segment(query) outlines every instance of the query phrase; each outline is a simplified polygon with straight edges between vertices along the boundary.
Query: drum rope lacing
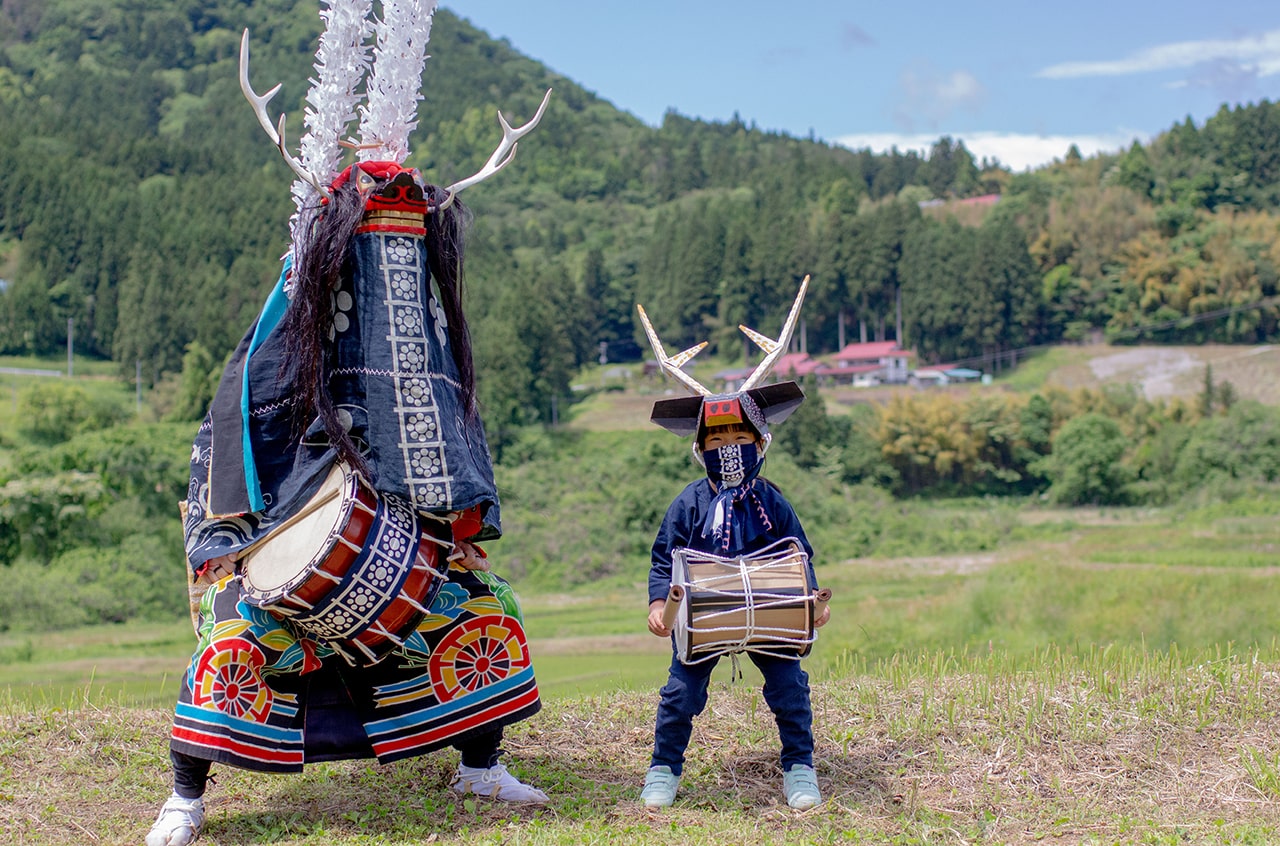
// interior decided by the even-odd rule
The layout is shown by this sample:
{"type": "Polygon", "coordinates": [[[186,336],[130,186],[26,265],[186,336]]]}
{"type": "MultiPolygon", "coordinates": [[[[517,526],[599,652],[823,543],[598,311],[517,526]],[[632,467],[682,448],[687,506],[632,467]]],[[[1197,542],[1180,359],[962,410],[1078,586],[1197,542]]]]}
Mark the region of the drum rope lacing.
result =
{"type": "Polygon", "coordinates": [[[686,664],[694,664],[728,654],[734,657],[734,675],[741,676],[736,656],[744,651],[797,660],[801,657],[798,653],[817,639],[812,629],[759,625],[757,611],[794,606],[798,602],[803,603],[805,618],[812,620],[815,596],[812,592],[799,596],[756,588],[752,580],[752,575],[793,565],[797,553],[790,539],[785,539],[750,555],[728,559],[710,554],[705,556],[725,566],[736,568],[736,581],[742,591],[727,589],[722,585],[732,577],[725,574],[690,579],[684,602],[692,603],[693,591],[742,602],[743,606],[706,612],[695,621],[690,611],[688,628],[700,634],[732,633],[736,637],[700,644],[695,650],[697,657],[690,656],[684,660],[686,664]],[[741,614],[745,625],[707,625],[706,623],[741,614]],[[771,646],[764,646],[753,640],[763,635],[771,642],[771,646]],[[779,551],[773,551],[780,546],[785,547],[779,551]]]}

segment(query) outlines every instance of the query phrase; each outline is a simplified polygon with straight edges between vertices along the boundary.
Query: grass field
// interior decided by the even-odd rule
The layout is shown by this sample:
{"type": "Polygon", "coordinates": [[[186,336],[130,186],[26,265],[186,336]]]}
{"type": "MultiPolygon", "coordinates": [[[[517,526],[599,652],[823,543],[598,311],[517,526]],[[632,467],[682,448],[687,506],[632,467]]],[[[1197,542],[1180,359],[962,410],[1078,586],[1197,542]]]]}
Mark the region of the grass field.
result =
{"type": "MultiPolygon", "coordinates": [[[[1074,655],[1047,648],[1030,661],[1012,662],[1002,656],[920,652],[862,666],[813,685],[817,772],[827,801],[810,812],[792,812],[780,801],[774,729],[757,687],[714,683],[710,708],[697,721],[677,805],[664,812],[646,812],[636,800],[651,743],[653,694],[622,691],[550,701],[539,715],[508,730],[504,744],[512,772],[543,787],[552,798],[543,808],[458,798],[447,787],[457,754],[441,753],[385,766],[364,762],[315,763],[301,775],[271,776],[217,767],[203,842],[214,844],[529,844],[788,844],[803,843],[982,844],[1270,844],[1280,836],[1280,718],[1273,704],[1280,693],[1280,655],[1274,649],[1151,652],[1140,648],[1106,647],[1074,655]]],[[[13,844],[139,843],[168,788],[166,752],[169,712],[81,703],[76,709],[28,708],[0,702],[0,839],[13,844]]]]}
{"type": "MultiPolygon", "coordinates": [[[[1280,498],[1276,499],[1190,509],[1020,509],[1011,540],[994,550],[945,556],[861,559],[821,564],[819,580],[834,591],[833,618],[807,662],[816,679],[844,673],[849,667],[922,651],[1003,652],[1013,660],[1032,659],[1044,648],[1085,649],[1107,644],[1165,649],[1175,644],[1192,649],[1269,644],[1280,632],[1272,606],[1280,586],[1280,498]]],[[[186,619],[167,624],[125,624],[51,633],[0,633],[0,688],[15,702],[64,707],[87,699],[100,704],[152,707],[169,705],[195,639],[186,619]]],[[[618,690],[655,690],[664,680],[669,647],[644,629],[646,587],[639,583],[607,592],[564,594],[523,593],[521,597],[541,688],[552,699],[592,695],[618,690]]]]}
{"type": "MultiPolygon", "coordinates": [[[[1280,495],[1269,498],[1162,509],[1048,509],[1035,503],[943,502],[913,512],[923,519],[1007,509],[1011,526],[998,542],[967,553],[820,562],[819,579],[834,590],[833,617],[806,662],[813,683],[819,774],[828,802],[807,814],[788,811],[777,790],[776,739],[753,666],[743,660],[744,678],[733,682],[728,660],[717,669],[711,705],[696,725],[681,798],[669,813],[646,813],[635,801],[648,755],[657,688],[665,681],[669,645],[644,631],[645,586],[615,583],[594,593],[520,592],[545,711],[507,733],[508,765],[553,795],[547,808],[510,807],[456,798],[445,787],[457,756],[449,751],[385,767],[362,761],[312,765],[300,776],[261,776],[222,768],[209,795],[211,814],[202,844],[564,844],[845,843],[1264,844],[1280,842],[1280,625],[1274,606],[1280,587],[1280,495]]],[[[195,638],[186,619],[48,633],[0,632],[0,844],[139,843],[168,787],[167,731],[179,679],[195,638]]],[[[997,388],[1022,390],[1097,378],[1130,379],[1142,361],[1119,349],[1072,348],[1033,359],[997,388]]],[[[632,390],[599,392],[566,416],[570,427],[626,430],[644,426],[655,395],[632,390]]],[[[85,368],[84,383],[123,395],[123,385],[85,368]]],[[[1163,382],[1194,394],[1196,365],[1163,382]]],[[[1231,359],[1243,367],[1268,366],[1269,347],[1231,359]]],[[[14,422],[3,406],[6,377],[0,375],[0,431],[14,422]]],[[[1228,352],[1214,362],[1216,378],[1229,378],[1228,352]]]]}

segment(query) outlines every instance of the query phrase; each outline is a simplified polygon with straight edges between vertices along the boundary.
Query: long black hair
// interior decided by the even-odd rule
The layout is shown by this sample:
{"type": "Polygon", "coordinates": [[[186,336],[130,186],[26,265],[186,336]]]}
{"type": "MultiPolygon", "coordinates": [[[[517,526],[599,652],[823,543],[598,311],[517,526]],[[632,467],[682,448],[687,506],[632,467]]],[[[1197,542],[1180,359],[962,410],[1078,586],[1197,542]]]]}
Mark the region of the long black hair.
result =
{"type": "MultiPolygon", "coordinates": [[[[304,210],[298,227],[304,234],[295,247],[291,301],[282,324],[286,348],[285,377],[294,385],[296,400],[294,407],[296,426],[305,427],[318,416],[339,457],[366,474],[369,469],[336,410],[329,387],[333,296],[340,286],[344,269],[351,260],[351,244],[364,212],[368,193],[357,188],[357,180],[350,179],[334,190],[327,203],[304,210]]],[[[433,199],[432,212],[426,215],[426,246],[428,269],[438,288],[447,321],[451,351],[460,377],[462,407],[467,416],[477,414],[475,396],[475,375],[469,334],[462,306],[464,228],[469,214],[458,200],[442,212],[434,205],[446,196],[442,188],[427,186],[427,195],[433,199]]]]}

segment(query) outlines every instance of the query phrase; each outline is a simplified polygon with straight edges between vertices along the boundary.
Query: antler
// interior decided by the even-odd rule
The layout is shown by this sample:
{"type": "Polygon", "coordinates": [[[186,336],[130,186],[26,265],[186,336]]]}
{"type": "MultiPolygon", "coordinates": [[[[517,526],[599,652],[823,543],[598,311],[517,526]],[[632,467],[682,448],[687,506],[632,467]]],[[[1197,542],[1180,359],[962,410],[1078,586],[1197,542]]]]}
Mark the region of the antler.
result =
{"type": "Polygon", "coordinates": [[[711,396],[712,392],[703,386],[682,370],[681,366],[691,359],[707,345],[705,341],[671,357],[667,356],[657,335],[643,307],[637,303],[637,308],[644,328],[659,364],[665,371],[696,393],[702,396],[711,396]]]}
{"type": "Polygon", "coordinates": [[[310,172],[294,157],[287,152],[285,144],[285,127],[286,117],[282,113],[277,126],[273,126],[267,113],[266,106],[283,85],[277,84],[260,97],[251,87],[248,76],[249,60],[248,44],[249,40],[249,32],[247,28],[243,31],[239,63],[241,90],[249,101],[261,125],[286,161],[298,177],[313,187],[325,197],[329,197],[332,193],[315,175],[310,172]]]}
{"type": "Polygon", "coordinates": [[[765,352],[766,356],[741,386],[740,391],[746,391],[756,387],[766,378],[778,359],[785,353],[794,330],[810,277],[806,275],[802,281],[798,295],[788,315],[777,340],[771,339],[741,324],[738,327],[765,352]]]}
{"type": "Polygon", "coordinates": [[[538,124],[549,101],[552,89],[548,89],[537,111],[531,120],[522,126],[513,129],[499,110],[498,119],[503,129],[503,138],[484,166],[479,172],[448,187],[446,200],[439,206],[440,210],[448,208],[452,203],[457,193],[492,176],[512,161],[515,155],[518,140],[533,129],[538,124]]]}

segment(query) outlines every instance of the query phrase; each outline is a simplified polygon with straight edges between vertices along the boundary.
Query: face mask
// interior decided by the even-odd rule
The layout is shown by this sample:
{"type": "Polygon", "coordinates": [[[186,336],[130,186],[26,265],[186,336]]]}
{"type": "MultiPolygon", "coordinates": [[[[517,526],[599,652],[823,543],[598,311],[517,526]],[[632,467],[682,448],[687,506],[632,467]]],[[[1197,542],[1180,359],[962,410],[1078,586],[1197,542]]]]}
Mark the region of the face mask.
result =
{"type": "Polygon", "coordinates": [[[762,463],[762,457],[756,443],[747,444],[728,444],[702,453],[703,462],[710,480],[718,487],[737,487],[753,479],[758,472],[762,463]]]}

